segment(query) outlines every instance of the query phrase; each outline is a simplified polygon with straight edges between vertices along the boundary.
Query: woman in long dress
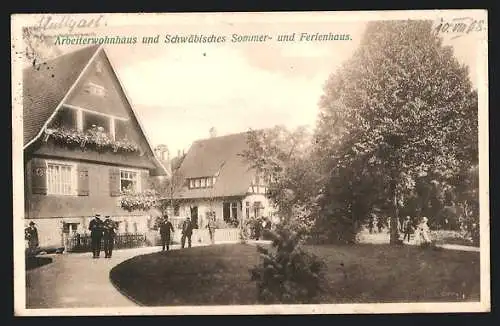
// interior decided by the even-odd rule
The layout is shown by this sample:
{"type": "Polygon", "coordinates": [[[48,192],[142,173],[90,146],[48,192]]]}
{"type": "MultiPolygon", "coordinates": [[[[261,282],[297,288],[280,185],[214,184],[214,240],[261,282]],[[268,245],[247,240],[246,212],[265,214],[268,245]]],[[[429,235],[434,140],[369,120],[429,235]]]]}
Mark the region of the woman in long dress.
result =
{"type": "Polygon", "coordinates": [[[427,217],[423,217],[421,222],[418,226],[416,239],[418,239],[420,245],[425,244],[431,243],[430,235],[430,231],[429,227],[427,223],[428,221],[427,217]]]}

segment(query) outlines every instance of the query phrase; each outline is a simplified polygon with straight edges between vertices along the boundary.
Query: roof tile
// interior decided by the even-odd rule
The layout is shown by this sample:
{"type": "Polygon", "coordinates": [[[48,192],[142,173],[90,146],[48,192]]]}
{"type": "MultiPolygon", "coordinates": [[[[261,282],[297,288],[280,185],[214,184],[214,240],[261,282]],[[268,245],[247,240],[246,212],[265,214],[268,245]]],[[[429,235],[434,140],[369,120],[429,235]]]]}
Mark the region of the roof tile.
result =
{"type": "Polygon", "coordinates": [[[72,52],[42,63],[35,63],[31,66],[24,69],[23,74],[23,144],[25,145],[37,136],[44,124],[52,114],[82,72],[84,68],[99,47],[100,46],[96,45],[72,52]]]}
{"type": "Polygon", "coordinates": [[[248,132],[240,133],[200,140],[194,142],[183,160],[178,172],[185,180],[191,178],[218,176],[215,186],[211,188],[195,189],[187,189],[187,185],[175,196],[179,198],[212,198],[217,197],[240,196],[245,195],[247,192],[254,174],[250,166],[241,155],[244,150],[248,149],[248,132]]]}

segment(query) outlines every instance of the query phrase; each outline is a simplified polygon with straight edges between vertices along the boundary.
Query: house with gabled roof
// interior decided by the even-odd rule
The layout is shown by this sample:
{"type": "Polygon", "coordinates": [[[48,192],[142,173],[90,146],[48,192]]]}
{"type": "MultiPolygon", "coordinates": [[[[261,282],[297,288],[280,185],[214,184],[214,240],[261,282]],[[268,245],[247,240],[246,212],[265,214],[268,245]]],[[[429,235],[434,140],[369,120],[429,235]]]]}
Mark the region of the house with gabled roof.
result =
{"type": "Polygon", "coordinates": [[[148,228],[149,221],[147,212],[130,212],[121,208],[120,200],[124,191],[141,192],[149,188],[149,178],[153,176],[168,175],[168,171],[156,157],[142,126],[103,46],[88,47],[62,55],[46,62],[36,63],[23,70],[23,116],[25,199],[25,219],[27,223],[33,221],[37,224],[41,246],[56,246],[65,245],[65,238],[75,232],[84,233],[93,214],[109,215],[120,224],[120,232],[145,232],[148,228]]]}
{"type": "Polygon", "coordinates": [[[176,171],[177,176],[183,179],[180,189],[175,194],[175,206],[173,210],[174,219],[183,219],[189,216],[194,223],[200,228],[205,228],[207,224],[207,215],[213,212],[218,221],[229,226],[237,226],[240,221],[255,217],[270,217],[273,211],[271,204],[266,196],[266,181],[249,164],[242,155],[248,147],[248,132],[234,134],[198,140],[194,142],[184,157],[180,166],[176,171]]]}

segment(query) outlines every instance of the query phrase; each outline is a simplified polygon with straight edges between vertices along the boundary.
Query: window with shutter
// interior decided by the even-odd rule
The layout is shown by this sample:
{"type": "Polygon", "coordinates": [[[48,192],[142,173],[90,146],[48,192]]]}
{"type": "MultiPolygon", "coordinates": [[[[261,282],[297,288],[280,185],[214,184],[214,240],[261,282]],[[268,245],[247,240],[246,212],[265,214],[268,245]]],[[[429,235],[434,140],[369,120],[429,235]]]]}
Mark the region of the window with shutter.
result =
{"type": "Polygon", "coordinates": [[[47,168],[45,160],[36,158],[34,158],[31,163],[31,170],[32,192],[34,194],[41,194],[46,195],[48,190],[47,183],[47,168]]]}
{"type": "Polygon", "coordinates": [[[84,166],[78,166],[78,187],[77,194],[80,196],[88,196],[89,194],[89,177],[88,168],[84,166]]]}
{"type": "Polygon", "coordinates": [[[150,188],[149,185],[149,172],[147,171],[142,171],[141,174],[141,179],[140,190],[144,191],[150,188]]]}
{"type": "Polygon", "coordinates": [[[77,181],[78,183],[77,175],[76,164],[71,162],[65,161],[58,161],[48,160],[45,162],[46,170],[46,187],[47,189],[46,194],[51,195],[68,195],[72,196],[77,194],[77,181]]]}
{"type": "Polygon", "coordinates": [[[116,168],[111,168],[109,171],[109,176],[110,196],[111,196],[117,197],[115,196],[120,196],[121,192],[120,185],[120,169],[116,168]]]}

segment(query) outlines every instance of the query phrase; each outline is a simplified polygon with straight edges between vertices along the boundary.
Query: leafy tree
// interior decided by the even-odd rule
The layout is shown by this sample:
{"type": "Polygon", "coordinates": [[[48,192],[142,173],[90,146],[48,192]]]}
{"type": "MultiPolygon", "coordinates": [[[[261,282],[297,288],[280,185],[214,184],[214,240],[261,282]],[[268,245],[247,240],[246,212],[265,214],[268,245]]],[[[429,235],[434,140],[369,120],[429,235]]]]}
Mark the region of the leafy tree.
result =
{"type": "Polygon", "coordinates": [[[442,41],[433,31],[431,21],[402,21],[377,21],[368,24],[359,48],[349,60],[327,81],[321,101],[321,108],[316,135],[318,157],[322,158],[323,173],[329,176],[326,188],[327,199],[339,193],[345,196],[344,201],[338,200],[344,214],[350,212],[355,217],[335,215],[335,211],[323,203],[321,210],[332,218],[363,219],[370,206],[380,203],[388,205],[391,222],[391,243],[398,242],[397,222],[400,208],[415,188],[416,178],[430,176],[442,180],[452,178],[477,161],[477,93],[472,89],[467,67],[461,66],[454,56],[451,48],[443,46],[442,41]],[[358,212],[352,210],[363,202],[363,197],[369,204],[358,212]],[[343,188],[342,183],[349,185],[343,188]]]}
{"type": "Polygon", "coordinates": [[[263,174],[267,181],[268,186],[267,195],[277,209],[277,213],[282,222],[296,229],[310,227],[314,221],[315,201],[319,189],[318,185],[321,181],[315,166],[316,161],[312,156],[311,145],[311,136],[305,128],[300,127],[295,130],[291,131],[282,126],[277,126],[271,129],[251,131],[248,138],[248,149],[241,154],[250,163],[251,167],[263,174]]]}
{"type": "Polygon", "coordinates": [[[453,186],[455,203],[458,208],[459,221],[459,227],[467,237],[472,237],[472,239],[475,244],[479,244],[479,165],[475,165],[468,169],[461,172],[451,183],[453,186]]]}

